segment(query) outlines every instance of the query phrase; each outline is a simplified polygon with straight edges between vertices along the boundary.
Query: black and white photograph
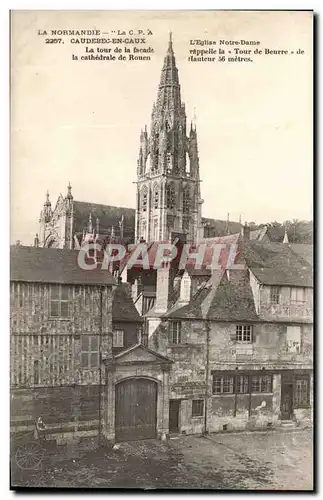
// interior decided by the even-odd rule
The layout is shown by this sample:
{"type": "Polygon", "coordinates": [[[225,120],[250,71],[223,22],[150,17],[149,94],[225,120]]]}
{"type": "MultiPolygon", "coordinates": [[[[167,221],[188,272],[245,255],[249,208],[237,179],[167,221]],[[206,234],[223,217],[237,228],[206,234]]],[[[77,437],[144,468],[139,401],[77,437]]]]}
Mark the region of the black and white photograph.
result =
{"type": "Polygon", "coordinates": [[[314,489],[313,442],[314,422],[313,235],[313,10],[122,10],[11,10],[10,17],[10,333],[10,490],[46,489],[133,490],[182,490],[310,492],[314,489]]]}

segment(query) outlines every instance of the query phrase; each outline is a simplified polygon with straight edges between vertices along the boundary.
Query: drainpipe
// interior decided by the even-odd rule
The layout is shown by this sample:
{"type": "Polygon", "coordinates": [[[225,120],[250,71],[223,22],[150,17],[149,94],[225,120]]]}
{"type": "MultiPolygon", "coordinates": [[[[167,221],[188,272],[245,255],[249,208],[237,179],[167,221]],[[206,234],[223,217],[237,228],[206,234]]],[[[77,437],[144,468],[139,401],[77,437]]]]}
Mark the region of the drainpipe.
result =
{"type": "Polygon", "coordinates": [[[209,375],[209,355],[210,333],[210,325],[209,321],[206,321],[205,325],[206,331],[206,357],[205,378],[205,390],[204,417],[204,429],[203,434],[208,434],[207,426],[208,408],[208,397],[209,375]]]}

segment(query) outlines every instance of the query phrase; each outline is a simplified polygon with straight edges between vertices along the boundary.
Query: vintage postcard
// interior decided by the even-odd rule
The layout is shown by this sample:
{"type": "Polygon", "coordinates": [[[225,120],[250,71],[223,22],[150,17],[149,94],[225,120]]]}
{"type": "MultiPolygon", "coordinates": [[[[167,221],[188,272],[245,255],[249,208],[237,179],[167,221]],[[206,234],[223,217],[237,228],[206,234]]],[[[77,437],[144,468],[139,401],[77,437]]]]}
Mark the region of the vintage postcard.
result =
{"type": "Polygon", "coordinates": [[[168,489],[294,491],[313,491],[313,411],[314,407],[313,350],[313,11],[58,11],[13,10],[10,17],[11,96],[10,399],[11,488],[168,489]]]}

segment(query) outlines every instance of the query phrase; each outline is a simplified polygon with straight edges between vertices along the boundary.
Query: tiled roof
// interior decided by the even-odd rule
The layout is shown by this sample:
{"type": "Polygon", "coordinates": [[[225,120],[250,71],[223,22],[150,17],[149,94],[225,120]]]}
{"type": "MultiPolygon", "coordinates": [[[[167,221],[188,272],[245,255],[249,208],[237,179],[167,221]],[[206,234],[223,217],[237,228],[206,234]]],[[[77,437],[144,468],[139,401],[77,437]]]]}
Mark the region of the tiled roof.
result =
{"type": "Polygon", "coordinates": [[[92,220],[93,226],[95,229],[96,222],[96,218],[99,218],[99,222],[100,234],[110,234],[112,225],[114,227],[116,236],[118,236],[120,231],[119,226],[119,222],[123,214],[124,218],[124,238],[134,242],[135,216],[135,209],[131,208],[119,207],[79,201],[73,201],[74,219],[74,233],[82,233],[85,226],[87,226],[90,212],[92,213],[92,220]]]}
{"type": "Polygon", "coordinates": [[[207,319],[222,321],[257,321],[258,317],[256,313],[253,295],[247,276],[244,276],[239,279],[234,279],[235,271],[230,271],[230,281],[224,275],[219,285],[216,290],[215,296],[210,305],[207,314],[207,319]]]}
{"type": "Polygon", "coordinates": [[[12,246],[10,252],[10,279],[13,281],[71,284],[108,285],[116,285],[115,280],[108,270],[102,270],[99,266],[95,269],[91,270],[83,270],[78,264],[77,259],[79,252],[75,250],[67,250],[48,248],[16,246],[12,246]]]}
{"type": "Polygon", "coordinates": [[[249,268],[261,283],[269,285],[310,287],[313,286],[313,276],[312,267],[305,260],[290,249],[289,245],[281,243],[266,243],[251,241],[243,242],[242,253],[244,258],[249,268]]]}
{"type": "Polygon", "coordinates": [[[130,294],[129,288],[127,284],[121,283],[115,288],[112,309],[112,315],[113,321],[143,322],[143,320],[136,308],[130,294]]]}
{"type": "Polygon", "coordinates": [[[181,319],[200,318],[218,321],[257,321],[258,319],[255,308],[254,301],[250,285],[247,277],[244,272],[236,271],[230,271],[230,281],[224,272],[216,272],[216,280],[213,275],[210,280],[200,288],[189,304],[182,307],[175,306],[166,316],[175,319],[181,319]]]}
{"type": "Polygon", "coordinates": [[[313,245],[309,244],[306,244],[296,243],[294,244],[290,244],[289,246],[294,253],[303,258],[306,262],[312,266],[313,266],[313,245]]]}

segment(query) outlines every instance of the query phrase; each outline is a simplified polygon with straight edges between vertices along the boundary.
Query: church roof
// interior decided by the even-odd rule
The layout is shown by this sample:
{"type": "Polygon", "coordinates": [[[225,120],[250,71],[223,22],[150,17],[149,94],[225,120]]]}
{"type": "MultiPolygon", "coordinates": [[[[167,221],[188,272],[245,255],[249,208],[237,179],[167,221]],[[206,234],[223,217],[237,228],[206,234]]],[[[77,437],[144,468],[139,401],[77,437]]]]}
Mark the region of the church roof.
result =
{"type": "Polygon", "coordinates": [[[80,267],[77,259],[79,252],[74,250],[21,246],[12,246],[10,250],[10,281],[16,281],[36,283],[78,284],[79,285],[116,285],[115,280],[108,270],[102,270],[99,266],[95,269],[91,270],[85,270],[80,267]]]}
{"type": "Polygon", "coordinates": [[[124,239],[129,241],[129,242],[134,240],[135,217],[135,209],[131,208],[112,206],[88,202],[74,200],[73,204],[74,214],[74,233],[82,233],[85,226],[87,226],[90,212],[92,215],[92,221],[95,228],[96,218],[99,218],[99,231],[100,235],[110,234],[112,225],[114,227],[117,237],[120,233],[119,221],[120,222],[123,215],[124,219],[124,239]]]}

